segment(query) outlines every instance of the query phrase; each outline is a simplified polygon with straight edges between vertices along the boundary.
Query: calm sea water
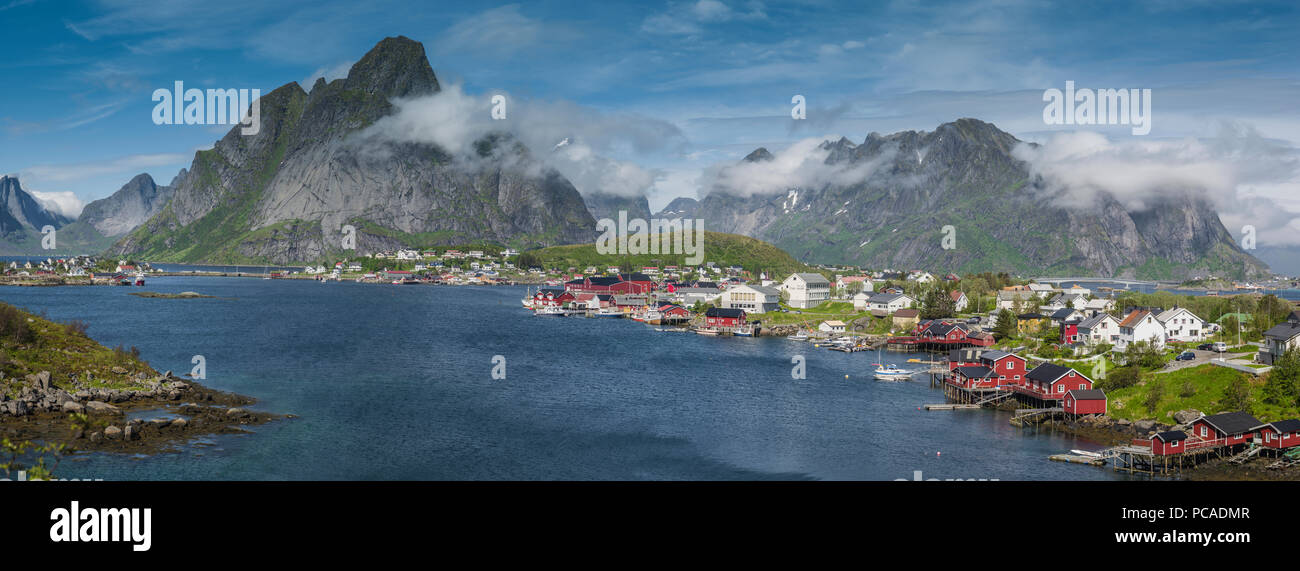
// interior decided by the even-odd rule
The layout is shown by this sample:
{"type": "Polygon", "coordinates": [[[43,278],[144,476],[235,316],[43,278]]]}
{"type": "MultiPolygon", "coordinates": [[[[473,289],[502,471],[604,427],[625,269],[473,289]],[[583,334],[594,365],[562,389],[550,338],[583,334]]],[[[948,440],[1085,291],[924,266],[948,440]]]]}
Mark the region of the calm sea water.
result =
{"type": "MultiPolygon", "coordinates": [[[[90,323],[88,334],[108,346],[136,346],[157,369],[189,372],[194,354],[206,357],[208,386],[257,397],[259,409],[301,417],[255,428],[256,434],[210,438],[175,453],[145,458],[102,454],[86,455],[62,466],[62,476],[118,480],[157,479],[239,480],[364,479],[908,479],[919,469],[925,478],[1104,479],[1120,477],[1108,470],[1047,461],[1049,454],[1101,447],[1085,440],[1010,427],[1007,414],[988,411],[922,411],[920,405],[944,400],[927,382],[879,383],[868,378],[875,354],[843,354],[777,338],[709,338],[687,333],[665,333],[629,320],[533,317],[519,306],[524,288],[401,286],[239,278],[152,277],[146,287],[0,288],[0,299],[60,320],[79,318],[90,323]],[[127,295],[141,289],[166,292],[197,291],[219,299],[145,299],[127,295]],[[807,379],[791,380],[791,358],[806,356],[807,379]],[[492,379],[493,356],[506,358],[506,379],[492,379]]],[[[901,362],[908,356],[886,353],[886,361],[901,362]]]]}

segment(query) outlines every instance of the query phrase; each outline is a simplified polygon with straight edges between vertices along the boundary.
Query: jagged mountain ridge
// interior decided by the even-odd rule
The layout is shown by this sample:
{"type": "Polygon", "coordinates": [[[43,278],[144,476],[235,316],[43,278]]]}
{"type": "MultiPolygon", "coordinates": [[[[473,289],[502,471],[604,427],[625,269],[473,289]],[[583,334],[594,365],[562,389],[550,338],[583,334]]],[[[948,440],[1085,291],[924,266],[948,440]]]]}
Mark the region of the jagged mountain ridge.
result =
{"type": "Polygon", "coordinates": [[[384,39],[354,65],[346,78],[327,82],[318,79],[309,94],[294,82],[276,89],[262,97],[260,131],[244,137],[237,125],[210,150],[197,152],[190,168],[175,179],[172,200],[150,220],[112,246],[112,254],[162,261],[290,263],[315,260],[343,252],[343,228],[356,228],[356,252],[361,253],[432,243],[455,244],[488,241],[525,247],[584,242],[593,238],[595,223],[575,188],[562,176],[537,162],[523,146],[505,134],[477,141],[478,161],[462,161],[429,144],[358,141],[353,135],[393,112],[392,99],[433,94],[441,89],[420,42],[398,37],[384,39]]]}
{"type": "Polygon", "coordinates": [[[41,253],[41,229],[49,225],[58,230],[70,223],[71,219],[59,213],[51,211],[32,195],[23,189],[17,177],[11,176],[0,176],[0,252],[8,254],[34,254],[41,253]]]}
{"type": "MultiPolygon", "coordinates": [[[[827,164],[854,166],[879,163],[865,178],[848,184],[828,184],[818,188],[795,188],[773,195],[743,196],[732,189],[715,188],[700,201],[698,214],[710,229],[747,235],[771,242],[806,262],[859,264],[877,268],[921,268],[964,272],[990,270],[1039,275],[1061,273],[1105,276],[1178,279],[1203,274],[1258,276],[1266,272],[1266,265],[1241,250],[1223,226],[1209,201],[1190,192],[1169,197],[1140,212],[1128,212],[1115,198],[1104,195],[1092,209],[1070,209],[1055,204],[1043,180],[1032,178],[1026,164],[1011,154],[1020,140],[986,122],[962,118],[929,132],[906,131],[885,136],[872,132],[859,146],[846,139],[823,143],[827,164]],[[951,224],[956,248],[943,249],[942,228],[951,224]]],[[[771,153],[759,148],[744,159],[751,162],[771,160],[771,153]]]]}

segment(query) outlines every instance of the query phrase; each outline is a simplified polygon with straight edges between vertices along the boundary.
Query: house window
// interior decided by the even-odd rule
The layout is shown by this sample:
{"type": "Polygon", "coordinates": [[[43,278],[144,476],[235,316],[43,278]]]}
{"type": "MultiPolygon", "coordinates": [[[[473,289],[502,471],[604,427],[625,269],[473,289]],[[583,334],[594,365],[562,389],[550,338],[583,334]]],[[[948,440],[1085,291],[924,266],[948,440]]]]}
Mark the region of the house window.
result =
{"type": "Polygon", "coordinates": [[[1171,446],[1169,447],[1177,447],[1180,445],[1180,441],[1175,441],[1169,445],[1171,446]]]}
{"type": "Polygon", "coordinates": [[[1201,425],[1200,430],[1200,435],[1203,439],[1204,438],[1208,437],[1208,432],[1207,427],[1201,425]]]}
{"type": "Polygon", "coordinates": [[[1063,393],[1065,390],[1065,386],[1063,385],[1058,385],[1057,388],[1057,392],[1059,393],[1063,393]]]}

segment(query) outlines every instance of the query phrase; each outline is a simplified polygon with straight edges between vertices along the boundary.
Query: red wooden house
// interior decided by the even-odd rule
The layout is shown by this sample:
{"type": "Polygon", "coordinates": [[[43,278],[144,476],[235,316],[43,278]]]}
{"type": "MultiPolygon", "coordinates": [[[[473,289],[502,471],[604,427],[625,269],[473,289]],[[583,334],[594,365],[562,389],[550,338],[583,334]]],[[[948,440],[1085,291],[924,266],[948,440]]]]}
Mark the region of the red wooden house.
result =
{"type": "Polygon", "coordinates": [[[540,289],[534,295],[533,299],[535,307],[546,306],[561,306],[566,303],[573,301],[577,298],[574,293],[557,289],[540,289]]]}
{"type": "Polygon", "coordinates": [[[679,305],[665,302],[661,302],[659,305],[658,310],[665,318],[690,318],[690,311],[679,305]]]}
{"type": "Polygon", "coordinates": [[[1067,322],[1063,322],[1060,326],[1060,343],[1064,345],[1072,344],[1079,341],[1079,334],[1078,330],[1079,326],[1079,321],[1069,321],[1067,322]]]}
{"type": "Polygon", "coordinates": [[[1300,420],[1294,419],[1288,419],[1267,424],[1259,428],[1258,435],[1256,442],[1262,446],[1275,449],[1285,449],[1300,445],[1300,420]]]}
{"type": "Polygon", "coordinates": [[[980,358],[981,363],[994,371],[1000,385],[1019,385],[1023,384],[1026,372],[1026,361],[1017,355],[998,350],[986,350],[981,353],[980,358]]]}
{"type": "Polygon", "coordinates": [[[1172,431],[1160,432],[1152,436],[1150,440],[1151,452],[1156,455],[1165,456],[1183,452],[1187,449],[1186,442],[1189,436],[1183,431],[1176,430],[1172,431]]]}
{"type": "Polygon", "coordinates": [[[949,382],[955,385],[965,388],[993,388],[999,385],[997,376],[993,370],[986,366],[980,365],[975,365],[971,366],[958,366],[952,370],[949,382]]]}
{"type": "Polygon", "coordinates": [[[1201,441],[1214,442],[1216,446],[1231,446],[1244,443],[1250,440],[1254,432],[1264,424],[1252,415],[1245,412],[1230,412],[1200,417],[1192,422],[1192,436],[1201,441]]]}
{"type": "Polygon", "coordinates": [[[1074,389],[1067,391],[1063,403],[1064,413],[1077,415],[1092,414],[1107,414],[1107,398],[1103,390],[1097,389],[1074,389]]]}
{"type": "Polygon", "coordinates": [[[747,316],[746,312],[740,309],[711,307],[705,312],[706,326],[714,328],[737,328],[746,324],[747,316]]]}
{"type": "Polygon", "coordinates": [[[620,290],[616,293],[647,293],[652,292],[655,288],[655,282],[648,276],[642,273],[629,273],[627,274],[621,274],[617,277],[621,282],[615,286],[620,290]]]}
{"type": "Polygon", "coordinates": [[[1026,373],[1024,384],[1016,387],[1019,392],[1044,400],[1062,400],[1069,390],[1087,390],[1093,388],[1093,382],[1087,377],[1074,369],[1050,363],[1043,363],[1026,373]]]}

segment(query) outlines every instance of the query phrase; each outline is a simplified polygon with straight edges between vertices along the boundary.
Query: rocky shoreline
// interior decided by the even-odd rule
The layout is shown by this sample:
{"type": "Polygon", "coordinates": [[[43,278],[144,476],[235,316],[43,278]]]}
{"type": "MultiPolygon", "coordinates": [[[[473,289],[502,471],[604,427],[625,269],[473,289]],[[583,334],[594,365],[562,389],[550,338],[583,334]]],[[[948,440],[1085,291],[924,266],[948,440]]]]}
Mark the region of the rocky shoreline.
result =
{"type": "MultiPolygon", "coordinates": [[[[1149,439],[1154,433],[1172,430],[1191,431],[1187,424],[1200,416],[1200,411],[1184,410],[1174,414],[1177,424],[1171,425],[1148,419],[1136,421],[1124,419],[1114,419],[1108,416],[1085,417],[1075,421],[1051,420],[1040,425],[1108,445],[1130,444],[1135,439],[1149,439]]],[[[1212,459],[1183,471],[1177,477],[1188,480],[1213,481],[1255,481],[1260,480],[1291,481],[1300,480],[1300,469],[1271,470],[1263,467],[1273,459],[1257,458],[1243,464],[1230,464],[1222,459],[1212,459]]]]}
{"type": "Polygon", "coordinates": [[[244,427],[263,424],[279,418],[291,418],[245,409],[256,401],[246,396],[214,390],[193,381],[173,376],[170,372],[151,378],[142,373],[135,378],[138,389],[117,389],[76,386],[68,391],[51,385],[49,372],[26,375],[24,386],[14,394],[0,395],[0,436],[16,441],[64,442],[77,451],[94,452],[124,452],[150,454],[167,451],[200,436],[249,432],[244,427]]]}

